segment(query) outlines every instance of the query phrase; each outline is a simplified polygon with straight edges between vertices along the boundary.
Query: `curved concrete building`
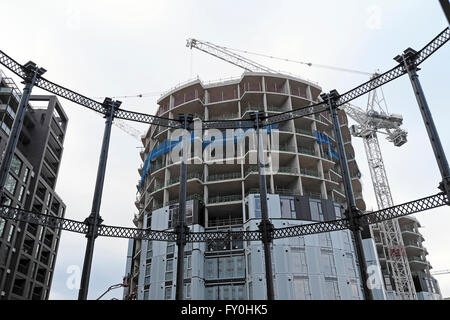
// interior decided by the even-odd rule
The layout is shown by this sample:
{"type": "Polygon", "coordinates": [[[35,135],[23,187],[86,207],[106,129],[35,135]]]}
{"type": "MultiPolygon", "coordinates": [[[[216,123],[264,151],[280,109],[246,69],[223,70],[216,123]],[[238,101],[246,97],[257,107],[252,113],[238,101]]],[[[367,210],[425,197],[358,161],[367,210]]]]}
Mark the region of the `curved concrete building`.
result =
{"type": "MultiPolygon", "coordinates": [[[[269,216],[276,228],[341,218],[345,196],[336,151],[332,124],[328,112],[287,121],[271,129],[269,136],[272,143],[276,134],[277,143],[267,146],[271,159],[276,157],[277,169],[267,175],[269,216]]],[[[318,103],[321,89],[318,85],[295,77],[262,73],[244,73],[241,77],[223,82],[205,84],[197,80],[180,85],[163,95],[158,101],[158,116],[177,119],[179,115],[189,113],[203,120],[247,119],[252,111],[264,111],[268,116],[318,103]]],[[[247,145],[240,153],[235,141],[218,145],[233,152],[231,156],[227,151],[224,162],[206,161],[193,151],[188,168],[187,197],[187,221],[192,231],[239,230],[256,230],[260,220],[257,166],[250,160],[257,152],[247,145]]],[[[362,299],[362,293],[351,235],[348,230],[331,233],[275,240],[272,247],[276,299],[362,299]]],[[[265,299],[264,261],[261,242],[245,242],[227,243],[211,242],[189,244],[186,250],[185,297],[193,299],[265,299]]],[[[144,163],[139,170],[141,177],[138,186],[140,191],[136,204],[138,211],[134,220],[137,227],[158,230],[173,229],[177,214],[179,185],[179,163],[160,147],[177,139],[172,129],[152,125],[142,140],[145,149],[140,153],[144,163]]],[[[175,295],[176,253],[173,243],[140,241],[130,241],[127,265],[127,275],[130,286],[125,295],[134,295],[139,299],[173,299],[175,295]]],[[[340,110],[339,115],[357,205],[361,210],[365,210],[359,171],[355,160],[346,114],[340,110]]],[[[205,140],[208,132],[201,133],[193,139],[205,140]]],[[[210,155],[216,152],[207,146],[203,150],[210,155]]]]}

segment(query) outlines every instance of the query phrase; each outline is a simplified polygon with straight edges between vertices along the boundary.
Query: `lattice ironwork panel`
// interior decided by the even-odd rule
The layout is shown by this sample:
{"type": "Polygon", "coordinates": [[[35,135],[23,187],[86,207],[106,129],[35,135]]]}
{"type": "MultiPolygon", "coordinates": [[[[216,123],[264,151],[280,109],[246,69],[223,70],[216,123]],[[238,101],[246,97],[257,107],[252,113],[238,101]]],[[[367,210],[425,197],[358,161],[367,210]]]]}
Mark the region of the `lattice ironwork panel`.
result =
{"type": "Polygon", "coordinates": [[[147,114],[120,109],[115,112],[115,118],[118,118],[126,120],[157,125],[166,127],[175,128],[183,128],[180,122],[176,120],[158,117],[147,114]]]}
{"type": "Polygon", "coordinates": [[[448,27],[445,29],[429,43],[417,53],[416,58],[416,65],[418,65],[424,61],[442,46],[450,39],[450,30],[448,27]]]}
{"type": "Polygon", "coordinates": [[[160,231],[141,229],[122,227],[101,225],[99,226],[98,235],[108,237],[127,238],[131,238],[141,240],[171,241],[176,241],[177,236],[174,232],[160,231]]]}
{"type": "MultiPolygon", "coordinates": [[[[235,120],[237,121],[229,120],[226,120],[222,121],[203,121],[202,124],[202,129],[206,130],[209,129],[225,129],[244,128],[252,128],[254,127],[254,123],[253,121],[243,120],[235,120]]],[[[193,129],[195,128],[193,124],[190,126],[192,130],[193,129]]]]}
{"type": "Polygon", "coordinates": [[[106,114],[106,111],[102,104],[103,103],[98,102],[78,93],[54,83],[44,78],[38,78],[35,85],[43,89],[56,95],[76,103],[99,113],[106,114]]]}
{"type": "Polygon", "coordinates": [[[427,210],[439,207],[448,204],[448,200],[446,194],[441,193],[434,195],[430,196],[391,207],[370,213],[364,214],[359,217],[361,224],[365,225],[377,223],[387,220],[392,219],[427,210]]]}
{"type": "Polygon", "coordinates": [[[395,79],[405,74],[407,72],[402,65],[398,65],[390,70],[366,82],[343,94],[337,99],[336,104],[338,106],[342,105],[351,101],[395,79]]]}
{"type": "Polygon", "coordinates": [[[0,217],[7,219],[10,219],[22,222],[26,222],[63,230],[85,234],[86,234],[88,230],[88,226],[83,222],[57,217],[50,215],[45,215],[43,214],[5,206],[0,206],[0,217]]]}
{"type": "Polygon", "coordinates": [[[322,102],[317,104],[302,108],[294,109],[296,110],[288,111],[283,113],[270,116],[266,118],[263,122],[264,126],[278,123],[294,119],[311,115],[322,112],[328,110],[328,105],[324,102],[322,102]]]}
{"type": "Polygon", "coordinates": [[[259,230],[257,231],[228,231],[230,232],[225,231],[207,232],[190,232],[187,236],[187,242],[202,242],[217,241],[215,240],[222,241],[256,241],[261,240],[261,234],[259,230]]]}
{"type": "Polygon", "coordinates": [[[340,219],[331,221],[314,223],[295,226],[283,228],[275,228],[273,234],[273,238],[276,239],[292,237],[301,236],[320,233],[336,231],[344,230],[349,228],[350,226],[348,219],[340,219]]]}
{"type": "Polygon", "coordinates": [[[26,74],[23,70],[23,68],[21,64],[20,64],[0,50],[0,64],[4,65],[7,68],[18,76],[22,78],[26,78],[26,74]]]}

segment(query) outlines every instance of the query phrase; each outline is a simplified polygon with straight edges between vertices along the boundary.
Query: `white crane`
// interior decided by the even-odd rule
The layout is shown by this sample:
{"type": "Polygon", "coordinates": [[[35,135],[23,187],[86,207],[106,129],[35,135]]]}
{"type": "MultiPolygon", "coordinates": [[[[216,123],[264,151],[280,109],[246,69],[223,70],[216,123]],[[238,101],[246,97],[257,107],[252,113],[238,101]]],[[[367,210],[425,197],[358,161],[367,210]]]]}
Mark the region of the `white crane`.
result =
{"type": "MultiPolygon", "coordinates": [[[[395,146],[402,146],[407,140],[407,132],[399,127],[403,120],[402,115],[388,114],[382,88],[370,91],[366,111],[348,104],[341,108],[358,124],[351,127],[352,135],[363,138],[378,207],[381,209],[393,206],[393,202],[378,140],[377,133],[385,133],[389,142],[393,142],[395,146]]],[[[379,224],[383,240],[383,244],[389,253],[388,268],[396,286],[396,292],[400,299],[406,299],[417,300],[417,297],[408,261],[406,256],[398,220],[389,220],[379,224]]],[[[190,38],[185,45],[191,49],[195,48],[249,71],[260,72],[279,73],[273,70],[231,51],[238,51],[281,60],[294,62],[310,66],[320,67],[340,71],[351,72],[361,74],[368,74],[364,72],[323,65],[318,65],[295,60],[286,59],[240,50],[219,46],[210,42],[190,38]]]]}
{"type": "MultiPolygon", "coordinates": [[[[380,147],[377,133],[387,134],[387,140],[399,147],[407,142],[407,132],[400,128],[404,119],[400,114],[389,114],[382,89],[379,88],[368,93],[368,99],[367,106],[365,111],[357,107],[348,104],[343,106],[344,111],[358,124],[350,127],[351,134],[356,137],[361,137],[363,140],[378,208],[383,209],[393,206],[394,204],[387,177],[380,147]]],[[[396,288],[396,292],[399,298],[405,300],[417,300],[417,296],[407,257],[405,251],[398,219],[393,219],[377,224],[380,230],[381,240],[387,255],[386,254],[388,271],[392,276],[396,288]]]]}

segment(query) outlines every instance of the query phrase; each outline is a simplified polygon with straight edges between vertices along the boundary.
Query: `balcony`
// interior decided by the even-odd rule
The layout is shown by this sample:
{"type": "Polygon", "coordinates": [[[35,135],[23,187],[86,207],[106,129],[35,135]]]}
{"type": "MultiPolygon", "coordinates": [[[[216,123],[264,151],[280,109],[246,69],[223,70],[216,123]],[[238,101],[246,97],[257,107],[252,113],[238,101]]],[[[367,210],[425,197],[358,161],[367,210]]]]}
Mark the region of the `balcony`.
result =
{"type": "Polygon", "coordinates": [[[219,204],[224,203],[241,201],[242,199],[242,195],[224,195],[226,196],[222,196],[210,197],[208,200],[208,204],[219,204]]]}
{"type": "Polygon", "coordinates": [[[243,219],[241,218],[231,218],[231,217],[227,219],[217,219],[209,220],[208,223],[208,227],[218,227],[229,226],[242,225],[243,223],[243,219]]]}
{"type": "Polygon", "coordinates": [[[241,179],[241,172],[229,172],[231,173],[217,174],[211,175],[207,177],[207,181],[209,182],[213,182],[226,180],[237,179],[241,179]]]}
{"type": "Polygon", "coordinates": [[[311,148],[307,148],[303,147],[299,146],[301,147],[298,147],[298,153],[305,155],[313,156],[317,157],[318,156],[315,150],[311,148]]]}
{"type": "Polygon", "coordinates": [[[319,178],[321,178],[321,177],[318,171],[304,168],[301,168],[300,171],[301,174],[307,176],[319,178]]]}

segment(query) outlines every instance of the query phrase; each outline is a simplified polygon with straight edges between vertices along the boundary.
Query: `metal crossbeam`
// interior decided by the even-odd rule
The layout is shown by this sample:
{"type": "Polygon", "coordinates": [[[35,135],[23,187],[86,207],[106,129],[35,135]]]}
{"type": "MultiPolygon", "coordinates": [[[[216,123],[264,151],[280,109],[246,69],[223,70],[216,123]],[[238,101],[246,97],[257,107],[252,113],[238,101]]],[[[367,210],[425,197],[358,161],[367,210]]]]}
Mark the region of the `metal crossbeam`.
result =
{"type": "Polygon", "coordinates": [[[143,240],[148,240],[165,241],[172,242],[176,241],[177,237],[174,232],[161,231],[145,229],[141,229],[124,227],[112,226],[102,225],[99,227],[98,234],[100,236],[108,237],[125,238],[129,238],[143,240]]]}
{"type": "Polygon", "coordinates": [[[362,224],[365,225],[373,224],[377,223],[391,219],[397,218],[419,212],[447,205],[449,200],[445,193],[439,193],[434,195],[412,201],[384,209],[361,215],[360,219],[362,224]]]}
{"type": "MultiPolygon", "coordinates": [[[[448,198],[443,192],[433,195],[384,209],[364,214],[359,217],[360,225],[364,226],[424,211],[443,206],[448,204],[448,198]]],[[[0,217],[13,220],[31,223],[58,229],[85,234],[88,232],[88,225],[84,222],[77,221],[10,207],[2,205],[0,208],[0,217]]],[[[121,238],[130,238],[140,240],[150,240],[175,242],[177,238],[176,233],[167,231],[162,231],[115,226],[99,225],[98,236],[121,238]]],[[[306,224],[282,228],[274,228],[273,235],[273,239],[302,236],[348,229],[350,225],[347,218],[336,220],[306,224]]],[[[258,229],[253,231],[237,231],[191,232],[186,236],[187,242],[230,241],[261,241],[261,233],[258,229]]]]}
{"type": "Polygon", "coordinates": [[[68,219],[44,214],[11,207],[2,205],[0,208],[0,217],[17,221],[30,223],[48,227],[58,229],[84,234],[86,234],[88,230],[88,225],[83,222],[68,219]]]}

